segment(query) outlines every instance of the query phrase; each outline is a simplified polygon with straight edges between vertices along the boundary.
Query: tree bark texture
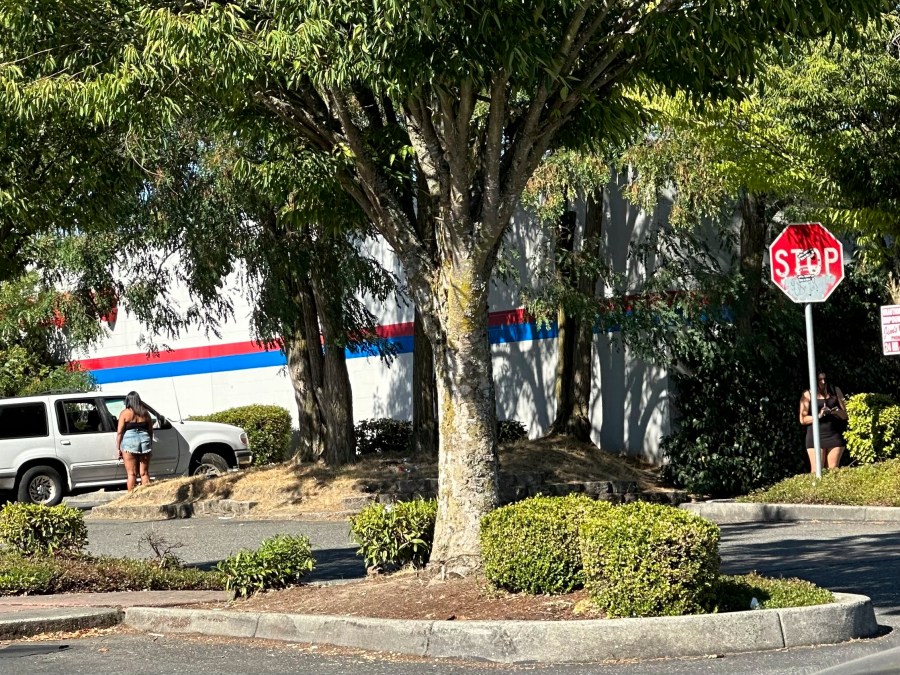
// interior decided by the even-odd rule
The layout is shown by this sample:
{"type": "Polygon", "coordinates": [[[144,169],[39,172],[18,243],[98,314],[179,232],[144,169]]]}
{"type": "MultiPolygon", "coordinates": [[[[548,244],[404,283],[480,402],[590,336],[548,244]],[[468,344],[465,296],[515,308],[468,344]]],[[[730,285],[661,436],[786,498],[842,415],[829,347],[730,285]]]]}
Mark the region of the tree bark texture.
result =
{"type": "Polygon", "coordinates": [[[340,307],[337,302],[326,297],[321,286],[322,280],[313,278],[312,285],[318,311],[323,340],[323,366],[320,393],[326,428],[326,445],[324,455],[324,462],[330,466],[339,466],[354,462],[356,458],[356,442],[353,412],[352,390],[347,367],[345,349],[340,339],[343,334],[340,307]]]}
{"type": "MultiPolygon", "coordinates": [[[[569,315],[561,308],[558,314],[559,328],[558,344],[559,348],[556,375],[557,412],[550,431],[551,435],[568,435],[589,443],[592,429],[590,410],[593,368],[592,355],[594,337],[592,321],[569,315]]],[[[588,198],[582,247],[595,246],[601,233],[605,206],[602,189],[597,196],[588,198]]],[[[594,297],[599,278],[579,273],[574,280],[569,274],[565,280],[584,296],[594,297]]],[[[566,235],[558,240],[571,252],[574,248],[574,236],[566,235]]],[[[575,225],[573,217],[571,224],[562,224],[562,228],[569,228],[574,235],[575,225]]],[[[591,251],[589,255],[597,255],[599,251],[591,251]]]]}
{"type": "MultiPolygon", "coordinates": [[[[465,574],[480,566],[479,520],[498,505],[498,461],[496,451],[496,424],[495,397],[488,332],[487,307],[489,270],[479,269],[465,261],[456,268],[447,269],[439,276],[437,292],[444,300],[432,320],[440,326],[441,339],[433,339],[440,419],[438,510],[431,564],[454,573],[465,574]]],[[[439,338],[435,330],[432,337],[439,338]]]]}
{"type": "Polygon", "coordinates": [[[412,421],[413,425],[412,442],[414,452],[434,455],[438,453],[439,435],[438,431],[436,385],[433,350],[426,334],[420,313],[416,309],[414,323],[413,372],[412,393],[412,421]]]}

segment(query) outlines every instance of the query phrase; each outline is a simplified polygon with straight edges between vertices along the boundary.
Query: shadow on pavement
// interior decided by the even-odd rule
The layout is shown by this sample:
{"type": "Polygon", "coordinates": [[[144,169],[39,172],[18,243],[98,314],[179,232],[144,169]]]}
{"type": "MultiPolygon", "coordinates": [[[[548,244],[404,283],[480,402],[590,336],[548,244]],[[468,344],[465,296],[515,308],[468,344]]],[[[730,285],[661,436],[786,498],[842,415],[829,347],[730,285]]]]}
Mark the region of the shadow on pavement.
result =
{"type": "Polygon", "coordinates": [[[900,584],[896,583],[900,575],[900,532],[839,536],[826,539],[797,537],[771,542],[740,542],[747,533],[759,531],[759,524],[722,526],[722,571],[731,575],[756,571],[772,576],[796,577],[808,580],[834,591],[863,594],[871,598],[874,606],[889,608],[888,614],[900,614],[900,584]]]}

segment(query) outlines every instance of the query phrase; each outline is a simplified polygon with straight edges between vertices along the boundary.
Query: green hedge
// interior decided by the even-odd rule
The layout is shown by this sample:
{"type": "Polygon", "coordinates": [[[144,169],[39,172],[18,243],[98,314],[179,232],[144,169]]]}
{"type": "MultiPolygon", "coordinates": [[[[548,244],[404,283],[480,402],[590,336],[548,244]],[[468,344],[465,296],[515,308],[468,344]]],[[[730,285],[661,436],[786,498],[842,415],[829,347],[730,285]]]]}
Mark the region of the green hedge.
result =
{"type": "Polygon", "coordinates": [[[410,563],[416,566],[423,566],[428,560],[433,542],[437,507],[436,500],[417,499],[388,505],[371,504],[350,519],[352,539],[360,546],[358,553],[363,556],[367,566],[402,566],[410,563]]]}
{"type": "Polygon", "coordinates": [[[596,605],[610,617],[638,617],[687,614],[706,612],[713,606],[719,570],[719,527],[704,519],[678,508],[639,502],[613,508],[608,517],[588,520],[581,527],[581,540],[585,585],[596,605]]]}
{"type": "Polygon", "coordinates": [[[583,495],[572,495],[564,497],[535,497],[497,509],[481,519],[480,535],[484,572],[487,579],[497,586],[513,591],[541,594],[565,593],[583,585],[582,563],[579,542],[579,528],[586,518],[604,519],[613,507],[606,502],[599,502],[583,495]]]}
{"type": "Polygon", "coordinates": [[[220,590],[225,586],[222,577],[218,572],[208,572],[191,568],[162,568],[154,561],[80,555],[70,556],[39,556],[25,557],[12,553],[0,555],[0,595],[41,594],[76,592],[101,592],[155,590],[220,590]]]}
{"type": "Polygon", "coordinates": [[[217,569],[224,576],[226,590],[233,590],[241,596],[247,596],[258,591],[283,588],[299,583],[303,577],[314,569],[315,564],[309,539],[302,535],[277,535],[263,541],[256,551],[243,550],[219,563],[217,569]]]}
{"type": "Polygon", "coordinates": [[[892,397],[880,394],[859,394],[849,398],[847,402],[848,426],[844,434],[847,445],[848,452],[853,459],[861,463],[872,463],[900,456],[900,408],[892,397]]]}
{"type": "Polygon", "coordinates": [[[65,505],[49,507],[44,505],[20,503],[9,503],[0,508],[0,539],[6,547],[26,556],[60,553],[72,554],[81,551],[87,542],[87,532],[82,511],[65,505]]]}
{"type": "Polygon", "coordinates": [[[289,411],[281,407],[272,405],[250,405],[230,409],[204,416],[193,416],[193,420],[214,422],[228,424],[243,428],[247,433],[254,458],[254,465],[259,466],[283,461],[289,457],[292,423],[289,411]]]}
{"type": "Polygon", "coordinates": [[[360,421],[355,427],[356,437],[356,455],[363,455],[386,452],[397,452],[401,453],[410,452],[412,445],[412,422],[404,420],[398,420],[390,418],[373,418],[360,421]]]}

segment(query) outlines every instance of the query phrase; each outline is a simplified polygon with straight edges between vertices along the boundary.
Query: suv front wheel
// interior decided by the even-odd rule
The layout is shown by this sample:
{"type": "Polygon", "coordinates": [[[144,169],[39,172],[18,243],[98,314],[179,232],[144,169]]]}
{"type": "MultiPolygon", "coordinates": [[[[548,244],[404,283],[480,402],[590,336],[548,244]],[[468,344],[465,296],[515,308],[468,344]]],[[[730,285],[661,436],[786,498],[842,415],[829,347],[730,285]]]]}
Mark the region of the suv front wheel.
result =
{"type": "Polygon", "coordinates": [[[53,506],[59,504],[63,496],[63,483],[59,472],[54,468],[47,466],[34,466],[25,471],[19,481],[17,489],[17,502],[41,504],[48,506],[53,506]]]}
{"type": "Polygon", "coordinates": [[[191,473],[192,476],[199,476],[214,477],[222,475],[228,472],[229,467],[227,460],[219,454],[212,452],[202,453],[199,461],[191,473]]]}

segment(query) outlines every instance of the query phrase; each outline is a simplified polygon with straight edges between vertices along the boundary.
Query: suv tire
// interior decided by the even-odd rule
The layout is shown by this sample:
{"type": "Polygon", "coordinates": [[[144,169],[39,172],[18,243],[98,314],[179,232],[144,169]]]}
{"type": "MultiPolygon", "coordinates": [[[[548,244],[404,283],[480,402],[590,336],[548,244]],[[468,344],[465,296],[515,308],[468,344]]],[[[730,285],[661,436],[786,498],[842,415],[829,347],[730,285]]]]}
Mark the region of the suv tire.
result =
{"type": "Polygon", "coordinates": [[[22,474],[17,485],[17,502],[41,504],[48,506],[55,506],[61,502],[63,495],[63,484],[61,476],[57,470],[49,466],[40,465],[31,467],[22,474]]]}
{"type": "Polygon", "coordinates": [[[218,453],[208,452],[201,455],[199,461],[191,472],[191,476],[198,476],[202,475],[209,476],[217,476],[227,474],[229,467],[227,460],[218,453]]]}

